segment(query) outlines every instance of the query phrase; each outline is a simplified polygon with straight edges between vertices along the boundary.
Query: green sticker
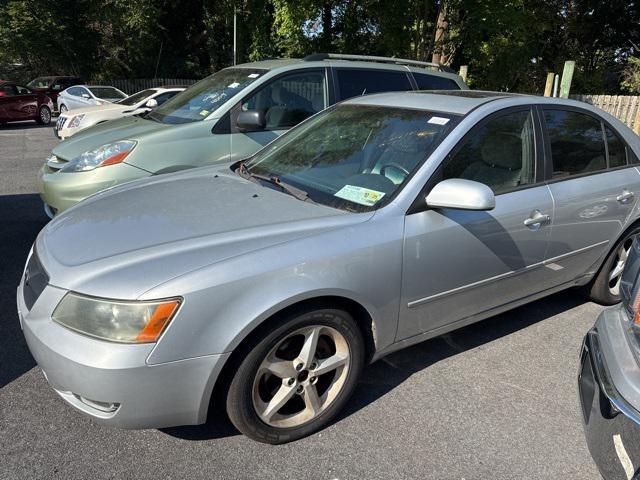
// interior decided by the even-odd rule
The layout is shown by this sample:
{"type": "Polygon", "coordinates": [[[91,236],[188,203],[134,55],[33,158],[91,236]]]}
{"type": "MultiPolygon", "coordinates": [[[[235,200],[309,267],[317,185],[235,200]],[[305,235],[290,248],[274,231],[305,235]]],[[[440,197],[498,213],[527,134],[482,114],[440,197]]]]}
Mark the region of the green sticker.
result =
{"type": "Polygon", "coordinates": [[[334,194],[334,196],[360,204],[368,206],[372,206],[382,199],[385,193],[357,186],[349,185],[345,185],[344,187],[334,194]]]}

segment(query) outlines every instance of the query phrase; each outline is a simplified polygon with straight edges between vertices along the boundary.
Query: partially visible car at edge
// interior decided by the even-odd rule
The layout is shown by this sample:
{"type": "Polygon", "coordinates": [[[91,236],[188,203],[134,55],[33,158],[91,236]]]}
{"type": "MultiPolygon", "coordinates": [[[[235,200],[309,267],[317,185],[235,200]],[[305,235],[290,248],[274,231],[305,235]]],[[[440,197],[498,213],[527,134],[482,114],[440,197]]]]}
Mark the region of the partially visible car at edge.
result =
{"type": "Polygon", "coordinates": [[[19,317],[30,349],[51,385],[67,403],[99,422],[120,427],[153,428],[205,422],[211,400],[225,406],[232,423],[243,433],[262,442],[283,443],[311,434],[335,418],[355,388],[362,366],[387,354],[571,287],[583,286],[598,303],[615,303],[621,298],[617,280],[629,240],[639,231],[640,138],[614,117],[590,105],[571,100],[473,91],[443,92],[394,92],[354,98],[334,105],[303,122],[248,159],[134,181],[94,195],[54,219],[38,234],[17,293],[19,317]]]}
{"type": "Polygon", "coordinates": [[[127,94],[114,87],[106,86],[75,85],[61,92],[58,97],[58,107],[61,115],[70,110],[109,103],[113,103],[121,100],[127,98],[127,94]]]}
{"type": "Polygon", "coordinates": [[[84,80],[78,76],[46,76],[33,79],[26,86],[36,93],[42,93],[50,97],[54,106],[54,111],[58,110],[57,100],[59,93],[71,86],[84,83],[84,80]]]}
{"type": "Polygon", "coordinates": [[[580,401],[587,443],[591,454],[605,480],[640,479],[640,242],[632,239],[638,237],[640,230],[636,228],[629,237],[617,244],[618,254],[613,264],[616,275],[614,284],[623,300],[618,306],[602,311],[594,326],[585,337],[581,354],[578,380],[580,401]]]}
{"type": "Polygon", "coordinates": [[[11,122],[30,120],[34,120],[39,123],[45,125],[50,123],[53,110],[53,102],[47,95],[35,92],[28,88],[13,82],[5,81],[0,80],[0,124],[11,122]]]}
{"type": "Polygon", "coordinates": [[[115,102],[76,109],[70,112],[61,113],[54,127],[54,134],[62,140],[88,128],[106,121],[129,116],[143,114],[161,105],[181,91],[185,90],[185,87],[157,87],[138,92],[130,96],[115,102]]]}
{"type": "Polygon", "coordinates": [[[55,147],[39,173],[40,192],[48,216],[63,211],[84,198],[106,188],[142,177],[248,157],[299,122],[335,103],[352,97],[379,92],[421,89],[453,90],[468,89],[461,77],[436,64],[391,58],[326,54],[319,54],[300,59],[277,59],[243,64],[221,70],[197,83],[146,115],[133,116],[102,124],[73,136],[55,147]],[[112,161],[102,155],[118,156],[119,161],[112,161]]]}

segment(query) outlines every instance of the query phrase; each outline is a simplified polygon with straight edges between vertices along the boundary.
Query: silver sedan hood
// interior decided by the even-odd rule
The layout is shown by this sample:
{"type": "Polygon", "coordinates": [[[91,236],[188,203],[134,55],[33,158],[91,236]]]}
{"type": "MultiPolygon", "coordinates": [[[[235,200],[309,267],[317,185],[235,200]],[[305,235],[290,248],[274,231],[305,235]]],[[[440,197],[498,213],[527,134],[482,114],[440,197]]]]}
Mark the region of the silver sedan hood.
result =
{"type": "Polygon", "coordinates": [[[202,168],[132,182],[91,197],[60,215],[44,228],[37,240],[36,249],[52,285],[93,295],[125,299],[138,297],[154,286],[191,271],[226,259],[313,234],[367,220],[372,214],[348,214],[339,210],[299,200],[291,196],[243,179],[224,166],[202,168]]]}

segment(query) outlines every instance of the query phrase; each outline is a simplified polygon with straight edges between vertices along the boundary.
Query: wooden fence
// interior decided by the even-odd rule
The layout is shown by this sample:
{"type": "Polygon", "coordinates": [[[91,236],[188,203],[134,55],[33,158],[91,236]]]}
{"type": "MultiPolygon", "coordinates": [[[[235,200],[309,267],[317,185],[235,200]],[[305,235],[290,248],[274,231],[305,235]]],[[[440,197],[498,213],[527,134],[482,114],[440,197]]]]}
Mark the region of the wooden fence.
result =
{"type": "Polygon", "coordinates": [[[197,80],[191,79],[176,79],[154,78],[152,79],[118,79],[94,81],[90,83],[101,85],[108,85],[116,87],[129,95],[145,89],[164,86],[188,86],[197,82],[197,80]]]}
{"type": "Polygon", "coordinates": [[[640,96],[604,95],[571,95],[570,98],[588,103],[604,110],[617,118],[623,122],[637,133],[640,134],[640,96]]]}

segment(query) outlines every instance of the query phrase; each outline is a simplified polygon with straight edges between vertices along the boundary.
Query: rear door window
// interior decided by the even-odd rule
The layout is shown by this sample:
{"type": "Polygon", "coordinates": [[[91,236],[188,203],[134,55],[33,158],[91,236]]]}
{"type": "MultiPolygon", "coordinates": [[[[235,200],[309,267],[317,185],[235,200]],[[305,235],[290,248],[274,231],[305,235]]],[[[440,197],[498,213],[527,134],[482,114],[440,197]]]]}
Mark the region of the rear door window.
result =
{"type": "Polygon", "coordinates": [[[460,90],[459,86],[456,82],[451,79],[439,76],[426,74],[421,74],[413,73],[414,78],[416,81],[419,90],[460,90]]]}
{"type": "Polygon", "coordinates": [[[554,179],[600,171],[607,168],[605,145],[601,122],[592,116],[584,113],[563,110],[549,109],[544,111],[545,122],[550,142],[554,179]]]}
{"type": "Polygon", "coordinates": [[[627,155],[626,148],[623,142],[615,132],[608,127],[605,127],[605,132],[607,140],[609,167],[614,168],[627,165],[627,155]]]}
{"type": "Polygon", "coordinates": [[[412,90],[412,86],[407,74],[404,72],[399,72],[383,70],[353,69],[336,69],[337,82],[339,91],[339,99],[343,100],[354,97],[369,94],[391,91],[403,91],[412,90]]]}

